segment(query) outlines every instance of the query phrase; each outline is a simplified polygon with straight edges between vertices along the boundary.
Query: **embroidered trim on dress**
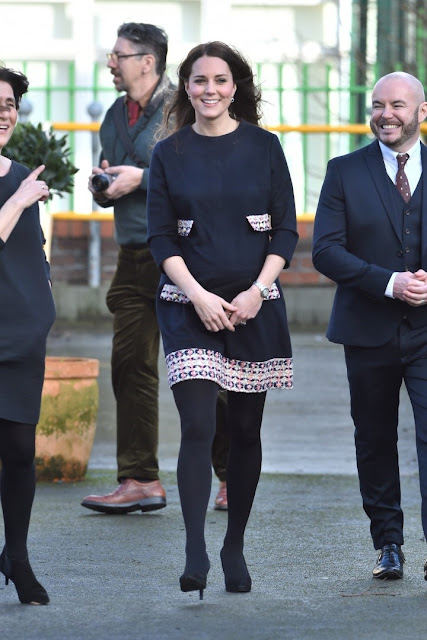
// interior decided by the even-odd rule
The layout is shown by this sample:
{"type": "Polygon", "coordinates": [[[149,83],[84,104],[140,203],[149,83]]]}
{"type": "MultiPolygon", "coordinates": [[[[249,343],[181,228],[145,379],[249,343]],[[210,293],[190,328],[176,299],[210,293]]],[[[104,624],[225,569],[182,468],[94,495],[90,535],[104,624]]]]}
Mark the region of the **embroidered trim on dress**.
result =
{"type": "Polygon", "coordinates": [[[178,235],[183,236],[187,236],[189,235],[193,225],[194,221],[195,220],[184,220],[178,219],[177,222],[177,227],[178,235]]]}
{"type": "MultiPolygon", "coordinates": [[[[190,304],[191,302],[189,298],[175,285],[169,284],[164,284],[159,296],[163,300],[169,302],[175,302],[183,304],[190,304]]],[[[272,283],[274,284],[270,287],[269,294],[266,300],[274,300],[280,298],[280,293],[276,283],[272,283]]]]}
{"type": "Polygon", "coordinates": [[[184,304],[189,304],[190,302],[189,298],[175,285],[168,284],[163,285],[159,298],[163,300],[170,302],[176,302],[184,304]]]}
{"type": "Polygon", "coordinates": [[[268,297],[264,300],[272,300],[280,298],[280,293],[276,283],[273,283],[269,290],[269,292],[268,297]]]}
{"type": "Polygon", "coordinates": [[[205,349],[189,348],[170,353],[166,358],[169,386],[188,379],[204,379],[213,381],[219,384],[222,388],[230,391],[251,393],[262,392],[273,389],[291,389],[293,385],[293,358],[276,358],[260,362],[255,362],[230,359],[215,351],[205,349]]]}
{"type": "Polygon", "coordinates": [[[246,216],[247,219],[252,228],[256,231],[268,231],[272,230],[270,214],[266,213],[261,215],[252,215],[246,216]]]}

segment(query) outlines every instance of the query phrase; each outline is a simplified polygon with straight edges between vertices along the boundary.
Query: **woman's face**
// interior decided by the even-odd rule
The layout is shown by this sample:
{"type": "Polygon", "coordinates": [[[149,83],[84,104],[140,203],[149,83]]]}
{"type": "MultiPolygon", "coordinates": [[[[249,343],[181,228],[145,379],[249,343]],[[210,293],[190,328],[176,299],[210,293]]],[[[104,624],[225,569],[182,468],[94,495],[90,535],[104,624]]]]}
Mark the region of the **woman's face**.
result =
{"type": "Polygon", "coordinates": [[[190,98],[192,105],[195,110],[196,121],[210,121],[230,118],[228,111],[231,100],[236,90],[231,71],[227,63],[220,58],[209,56],[201,56],[193,65],[189,79],[186,83],[185,88],[190,98]]]}
{"type": "Polygon", "coordinates": [[[0,152],[10,139],[15,127],[17,119],[17,112],[16,105],[12,88],[7,82],[0,81],[0,152]]]}

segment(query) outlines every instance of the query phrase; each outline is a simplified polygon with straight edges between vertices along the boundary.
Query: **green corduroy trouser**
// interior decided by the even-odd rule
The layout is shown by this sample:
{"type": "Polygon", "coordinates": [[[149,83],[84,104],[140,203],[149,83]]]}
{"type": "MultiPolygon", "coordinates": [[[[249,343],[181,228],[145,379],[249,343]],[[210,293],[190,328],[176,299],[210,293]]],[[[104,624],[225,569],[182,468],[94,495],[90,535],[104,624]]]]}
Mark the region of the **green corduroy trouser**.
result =
{"type": "MultiPolygon", "coordinates": [[[[107,295],[107,305],[114,318],[113,327],[114,331],[111,362],[113,391],[116,399],[118,480],[129,478],[145,480],[157,480],[159,469],[157,453],[158,449],[158,423],[159,409],[158,402],[159,382],[158,367],[159,345],[159,329],[156,316],[155,302],[160,273],[148,248],[136,248],[120,247],[117,268],[107,295]]],[[[217,414],[217,430],[212,449],[212,463],[216,474],[221,481],[226,480],[226,463],[228,452],[228,437],[226,429],[226,393],[222,392],[218,395],[217,414]]]]}

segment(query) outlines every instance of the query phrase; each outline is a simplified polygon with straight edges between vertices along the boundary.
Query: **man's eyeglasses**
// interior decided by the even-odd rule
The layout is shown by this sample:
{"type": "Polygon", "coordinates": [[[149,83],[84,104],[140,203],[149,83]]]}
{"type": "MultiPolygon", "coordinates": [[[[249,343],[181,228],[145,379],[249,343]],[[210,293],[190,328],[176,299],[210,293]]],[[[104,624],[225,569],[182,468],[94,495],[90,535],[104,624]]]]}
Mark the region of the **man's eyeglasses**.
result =
{"type": "Polygon", "coordinates": [[[133,57],[137,56],[141,56],[148,55],[148,52],[144,52],[129,54],[119,54],[114,52],[106,53],[108,61],[112,61],[115,65],[116,64],[118,63],[120,59],[133,57]]]}

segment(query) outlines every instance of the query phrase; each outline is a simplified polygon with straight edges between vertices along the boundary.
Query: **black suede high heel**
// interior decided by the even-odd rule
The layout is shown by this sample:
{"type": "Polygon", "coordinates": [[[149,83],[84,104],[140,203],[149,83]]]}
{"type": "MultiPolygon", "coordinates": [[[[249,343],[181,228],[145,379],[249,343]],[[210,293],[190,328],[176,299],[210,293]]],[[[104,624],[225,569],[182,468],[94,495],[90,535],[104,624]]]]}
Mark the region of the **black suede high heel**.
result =
{"type": "Polygon", "coordinates": [[[14,584],[21,604],[45,605],[49,603],[49,598],[47,593],[43,586],[38,582],[33,572],[28,560],[10,560],[7,555],[4,548],[0,556],[0,571],[5,575],[5,584],[8,585],[10,579],[14,584]]]}
{"type": "Polygon", "coordinates": [[[207,581],[207,575],[210,568],[210,563],[207,559],[207,568],[202,570],[197,570],[193,571],[186,568],[180,578],[180,585],[181,591],[186,592],[195,591],[199,590],[199,599],[203,601],[203,592],[206,587],[207,581]]]}
{"type": "Polygon", "coordinates": [[[251,591],[252,581],[242,552],[236,553],[228,552],[223,548],[220,553],[221,561],[225,579],[225,587],[227,592],[238,593],[246,593],[251,591]]]}

